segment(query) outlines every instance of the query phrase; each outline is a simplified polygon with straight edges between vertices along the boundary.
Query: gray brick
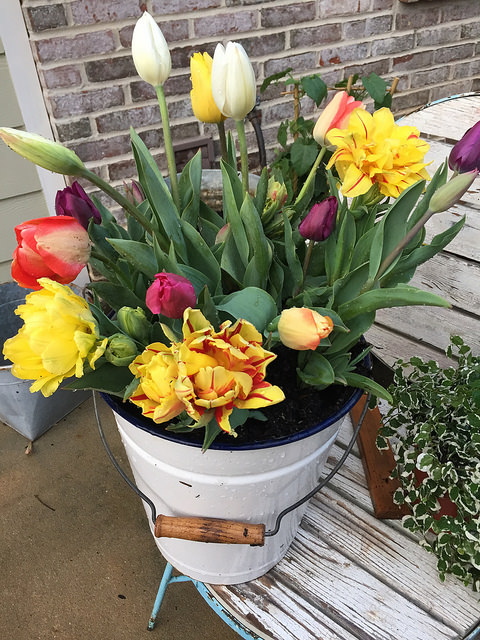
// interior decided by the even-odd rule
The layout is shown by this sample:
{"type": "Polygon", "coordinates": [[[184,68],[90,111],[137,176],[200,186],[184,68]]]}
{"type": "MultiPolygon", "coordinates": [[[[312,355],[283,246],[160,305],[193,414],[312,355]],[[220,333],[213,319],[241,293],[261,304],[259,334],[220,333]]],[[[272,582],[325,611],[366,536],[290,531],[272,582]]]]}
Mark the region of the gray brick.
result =
{"type": "Polygon", "coordinates": [[[395,95],[393,99],[394,104],[392,106],[396,112],[408,109],[412,110],[414,108],[426,105],[429,101],[429,89],[420,91],[395,95]]]}
{"type": "Polygon", "coordinates": [[[75,24],[93,24],[103,22],[116,22],[123,19],[135,17],[137,18],[141,17],[142,13],[141,7],[146,4],[140,0],[76,0],[70,4],[72,13],[73,20],[75,24]]]}
{"type": "Polygon", "coordinates": [[[431,46],[437,44],[455,43],[460,41],[461,37],[461,28],[459,24],[455,26],[439,27],[432,29],[427,29],[417,32],[416,37],[416,46],[431,46]]]}
{"type": "Polygon", "coordinates": [[[418,71],[411,74],[411,88],[425,88],[441,82],[444,82],[448,80],[450,72],[450,68],[445,65],[424,71],[418,71]]]}
{"type": "Polygon", "coordinates": [[[96,123],[99,133],[106,133],[118,131],[128,130],[131,125],[135,128],[160,123],[160,112],[157,105],[149,105],[145,106],[117,111],[102,115],[96,118],[96,123]]]}
{"type": "Polygon", "coordinates": [[[62,61],[67,59],[80,58],[91,55],[108,53],[114,51],[116,47],[114,36],[112,31],[97,31],[95,32],[85,33],[70,37],[61,37],[51,38],[35,42],[35,45],[40,62],[62,61]]]}
{"type": "Polygon", "coordinates": [[[111,181],[125,180],[128,184],[130,180],[137,179],[137,171],[136,166],[134,160],[125,160],[115,163],[109,164],[108,169],[109,177],[111,181]]]}
{"type": "Polygon", "coordinates": [[[330,17],[347,15],[352,16],[356,14],[361,14],[370,9],[370,0],[319,0],[318,5],[320,17],[330,17]]]}
{"type": "Polygon", "coordinates": [[[111,58],[104,58],[92,61],[86,62],[85,66],[87,77],[90,82],[101,82],[133,76],[137,74],[133,60],[131,56],[111,58]]]}
{"type": "Polygon", "coordinates": [[[285,47],[285,33],[275,33],[257,37],[241,38],[236,38],[236,41],[240,43],[245,49],[248,56],[262,56],[283,51],[285,47]]]}
{"type": "MultiPolygon", "coordinates": [[[[190,75],[173,76],[170,76],[164,84],[164,91],[166,96],[176,96],[189,93],[191,89],[190,75]]],[[[131,96],[133,102],[144,102],[150,100],[156,99],[156,93],[154,87],[143,81],[139,81],[130,83],[131,96]]]]}
{"type": "Polygon", "coordinates": [[[345,39],[358,39],[363,37],[387,33],[391,31],[393,19],[390,15],[387,16],[380,16],[343,23],[343,33],[345,39]]]}
{"type": "Polygon", "coordinates": [[[154,15],[158,14],[160,16],[173,13],[189,13],[198,11],[202,9],[206,9],[220,7],[222,3],[221,0],[182,0],[181,2],[178,0],[153,0],[152,4],[152,8],[154,15]]]}
{"type": "Polygon", "coordinates": [[[409,71],[413,69],[419,68],[431,65],[433,60],[433,51],[424,51],[426,52],[411,53],[401,56],[393,58],[393,72],[396,73],[397,71],[404,70],[409,71]]]}
{"type": "Polygon", "coordinates": [[[124,100],[123,90],[119,87],[107,87],[105,88],[77,93],[70,93],[66,95],[52,96],[51,100],[53,115],[57,118],[63,118],[102,110],[123,104],[124,100]]]}
{"type": "Polygon", "coordinates": [[[312,21],[315,17],[315,3],[309,1],[290,5],[284,5],[277,7],[269,7],[261,9],[261,22],[263,27],[272,27],[287,26],[303,22],[312,21]]]}
{"type": "Polygon", "coordinates": [[[66,66],[57,67],[41,71],[44,79],[45,85],[47,88],[52,89],[81,86],[82,80],[79,68],[73,65],[64,65],[66,66]]]}
{"type": "Polygon", "coordinates": [[[344,77],[347,78],[351,75],[357,74],[360,76],[365,76],[371,73],[375,73],[380,76],[385,77],[388,72],[389,68],[389,61],[385,59],[375,61],[355,64],[344,67],[344,77]]]}
{"type": "Polygon", "coordinates": [[[194,20],[194,27],[195,35],[201,37],[205,37],[217,35],[221,37],[228,35],[247,32],[257,28],[258,12],[254,11],[242,11],[238,12],[213,15],[204,18],[198,17],[194,20]]]}
{"type": "Polygon", "coordinates": [[[419,9],[417,6],[411,6],[399,3],[398,12],[396,16],[395,25],[397,30],[419,29],[436,25],[441,22],[440,18],[441,16],[439,6],[432,6],[430,2],[428,8],[425,8],[425,5],[419,9]]]}
{"type": "Polygon", "coordinates": [[[410,52],[414,47],[414,35],[412,34],[388,38],[372,42],[372,46],[371,50],[372,56],[377,56],[405,52],[410,52]]]}
{"type": "Polygon", "coordinates": [[[317,67],[318,55],[312,52],[302,54],[292,55],[282,58],[268,60],[264,66],[264,72],[265,78],[289,67],[292,67],[294,73],[299,72],[303,72],[308,69],[313,69],[317,67]]]}
{"type": "Polygon", "coordinates": [[[30,20],[32,31],[39,32],[50,29],[54,29],[63,26],[67,24],[64,8],[62,4],[48,4],[50,5],[45,5],[27,8],[27,14],[30,20]]]}
{"type": "Polygon", "coordinates": [[[446,22],[456,20],[464,20],[470,18],[479,18],[480,12],[478,2],[470,0],[457,0],[454,2],[442,3],[442,22],[446,22]]]}
{"type": "Polygon", "coordinates": [[[480,20],[477,22],[473,22],[466,24],[461,25],[461,38],[463,39],[476,38],[480,37],[480,20]]]}
{"type": "Polygon", "coordinates": [[[430,101],[436,100],[454,95],[462,94],[462,93],[471,91],[472,89],[473,80],[466,80],[464,79],[458,82],[431,88],[430,101]]]}
{"type": "Polygon", "coordinates": [[[475,51],[475,47],[473,43],[468,44],[460,45],[452,47],[448,47],[437,49],[434,54],[434,63],[443,63],[447,62],[456,61],[467,58],[473,56],[475,51]]]}
{"type": "Polygon", "coordinates": [[[310,47],[317,48],[322,46],[323,44],[342,41],[342,32],[341,25],[338,23],[334,24],[320,25],[309,28],[301,28],[292,30],[291,35],[291,46],[294,48],[310,47]]]}
{"type": "Polygon", "coordinates": [[[63,142],[80,138],[88,138],[92,133],[90,123],[88,118],[81,118],[81,119],[63,124],[59,124],[56,126],[57,130],[57,136],[59,141],[63,142]]]}
{"type": "MultiPolygon", "coordinates": [[[[162,22],[157,22],[167,42],[168,43],[187,39],[189,34],[188,27],[188,20],[175,19],[162,22]]],[[[133,31],[135,25],[129,25],[119,30],[120,41],[123,47],[130,49],[133,31]]]]}
{"type": "Polygon", "coordinates": [[[97,139],[88,141],[73,145],[69,145],[72,150],[85,162],[93,161],[122,155],[130,151],[130,135],[121,135],[106,139],[97,139]]]}
{"type": "Polygon", "coordinates": [[[363,60],[367,57],[368,51],[368,44],[358,43],[360,44],[353,44],[346,46],[320,50],[320,58],[319,63],[321,67],[355,61],[363,60]]]}

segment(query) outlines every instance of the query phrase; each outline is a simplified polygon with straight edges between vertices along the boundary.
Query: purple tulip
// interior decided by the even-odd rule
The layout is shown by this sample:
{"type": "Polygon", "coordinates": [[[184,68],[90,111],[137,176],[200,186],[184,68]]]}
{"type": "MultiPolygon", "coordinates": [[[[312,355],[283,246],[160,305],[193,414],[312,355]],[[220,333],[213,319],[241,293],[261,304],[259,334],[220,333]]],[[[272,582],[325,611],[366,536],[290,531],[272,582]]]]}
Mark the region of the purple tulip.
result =
{"type": "Polygon", "coordinates": [[[459,173],[465,173],[475,170],[480,171],[480,120],[465,133],[461,139],[456,144],[453,148],[449,156],[448,163],[451,169],[459,173]]]}
{"type": "Polygon", "coordinates": [[[146,295],[146,304],[152,313],[157,314],[161,314],[167,317],[176,319],[181,318],[186,308],[195,306],[196,302],[196,297],[193,285],[187,278],[173,273],[162,272],[155,275],[155,280],[148,289],[146,295]]]}
{"type": "Polygon", "coordinates": [[[57,192],[55,202],[56,215],[70,216],[74,218],[86,229],[88,229],[88,223],[92,217],[96,225],[101,223],[101,215],[95,205],[78,182],[74,181],[71,186],[57,192]]]}
{"type": "Polygon", "coordinates": [[[329,237],[335,226],[338,204],[337,199],[333,196],[329,196],[321,202],[314,205],[299,226],[299,231],[303,238],[314,241],[322,241],[329,237]]]}

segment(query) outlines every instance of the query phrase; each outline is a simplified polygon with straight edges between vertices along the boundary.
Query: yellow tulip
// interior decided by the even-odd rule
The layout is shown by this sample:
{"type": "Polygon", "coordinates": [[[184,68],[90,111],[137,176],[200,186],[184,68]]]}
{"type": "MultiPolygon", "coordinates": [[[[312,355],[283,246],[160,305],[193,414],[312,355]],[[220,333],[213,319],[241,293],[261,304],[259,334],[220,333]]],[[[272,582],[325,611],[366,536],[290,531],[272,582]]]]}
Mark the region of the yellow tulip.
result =
{"type": "Polygon", "coordinates": [[[98,330],[97,325],[86,301],[72,292],[68,287],[46,278],[40,278],[39,283],[43,288],[26,296],[25,303],[16,309],[16,314],[22,318],[24,324],[16,335],[5,342],[3,350],[4,356],[13,362],[12,374],[20,379],[35,380],[30,388],[31,392],[41,391],[46,398],[56,391],[63,379],[73,376],[82,377],[84,364],[86,358],[93,369],[95,360],[103,354],[107,340],[98,341],[98,330]]]}
{"type": "Polygon", "coordinates": [[[209,123],[219,123],[227,118],[220,112],[213,99],[211,85],[211,74],[213,61],[210,55],[206,53],[194,53],[190,61],[192,88],[190,93],[193,112],[195,116],[199,121],[209,123]]]}

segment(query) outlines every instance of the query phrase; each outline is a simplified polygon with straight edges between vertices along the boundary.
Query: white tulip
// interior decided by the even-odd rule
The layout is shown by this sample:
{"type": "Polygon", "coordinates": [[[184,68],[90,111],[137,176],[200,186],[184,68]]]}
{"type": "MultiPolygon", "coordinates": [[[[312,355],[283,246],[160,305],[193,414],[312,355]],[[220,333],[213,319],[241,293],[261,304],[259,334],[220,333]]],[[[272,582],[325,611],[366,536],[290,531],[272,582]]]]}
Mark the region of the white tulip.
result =
{"type": "Polygon", "coordinates": [[[214,101],[222,114],[237,121],[243,120],[256,104],[256,85],[254,72],[250,60],[241,44],[233,42],[228,42],[225,49],[222,44],[217,45],[213,58],[211,87],[214,101]]]}
{"type": "Polygon", "coordinates": [[[140,77],[145,81],[154,86],[163,85],[170,73],[171,69],[171,58],[168,46],[162,32],[153,18],[146,10],[137,22],[134,29],[132,39],[132,56],[137,71],[140,77]]]}

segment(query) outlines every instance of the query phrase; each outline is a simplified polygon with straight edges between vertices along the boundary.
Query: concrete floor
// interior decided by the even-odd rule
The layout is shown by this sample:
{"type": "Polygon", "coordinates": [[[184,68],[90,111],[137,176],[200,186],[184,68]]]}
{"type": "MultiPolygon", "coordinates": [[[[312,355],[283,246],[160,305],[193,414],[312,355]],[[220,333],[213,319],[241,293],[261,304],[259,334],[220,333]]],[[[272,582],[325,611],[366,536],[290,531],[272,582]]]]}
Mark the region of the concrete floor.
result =
{"type": "MultiPolygon", "coordinates": [[[[239,636],[217,617],[191,583],[180,583],[169,586],[155,629],[147,632],[147,624],[165,563],[151,536],[141,501],[122,480],[108,459],[99,437],[90,398],[37,440],[30,455],[25,455],[26,439],[11,428],[0,422],[0,639],[5,640],[134,640],[181,640],[236,640],[239,636]]],[[[128,464],[109,408],[101,401],[100,406],[105,432],[118,459],[128,469],[128,464]]]]}

